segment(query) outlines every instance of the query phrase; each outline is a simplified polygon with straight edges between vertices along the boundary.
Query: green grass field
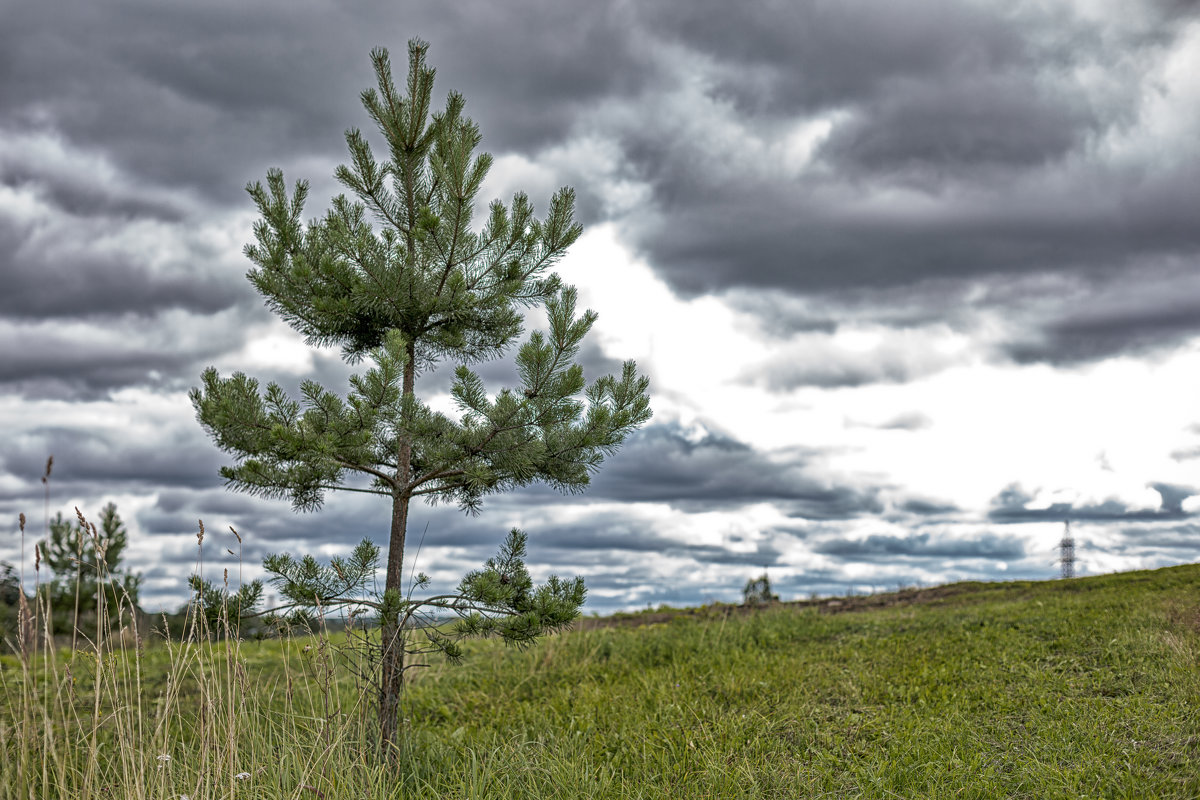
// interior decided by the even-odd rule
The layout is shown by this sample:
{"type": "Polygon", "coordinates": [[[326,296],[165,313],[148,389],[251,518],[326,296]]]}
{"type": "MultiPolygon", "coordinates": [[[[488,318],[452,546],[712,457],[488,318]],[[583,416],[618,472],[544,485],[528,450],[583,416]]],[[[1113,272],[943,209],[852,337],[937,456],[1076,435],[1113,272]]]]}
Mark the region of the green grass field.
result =
{"type": "Polygon", "coordinates": [[[1040,583],[970,584],[871,600],[877,608],[782,605],[749,614],[718,608],[670,617],[636,615],[557,636],[523,652],[476,642],[461,667],[434,663],[411,684],[404,711],[409,723],[404,751],[394,767],[379,763],[371,753],[367,702],[336,660],[337,638],[145,647],[101,656],[57,653],[42,669],[6,657],[0,672],[0,793],[3,797],[292,798],[971,798],[1200,798],[1200,564],[1153,571],[1040,583]]]}

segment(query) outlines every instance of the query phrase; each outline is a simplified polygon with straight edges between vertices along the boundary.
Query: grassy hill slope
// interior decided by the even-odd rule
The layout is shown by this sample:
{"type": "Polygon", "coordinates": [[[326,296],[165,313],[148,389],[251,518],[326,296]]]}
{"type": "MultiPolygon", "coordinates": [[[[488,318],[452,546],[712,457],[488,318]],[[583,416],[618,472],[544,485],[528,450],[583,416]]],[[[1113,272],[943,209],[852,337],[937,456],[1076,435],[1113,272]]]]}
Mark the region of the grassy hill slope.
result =
{"type": "MultiPolygon", "coordinates": [[[[462,666],[434,664],[412,684],[404,714],[412,721],[399,779],[371,761],[361,746],[354,683],[326,670],[329,649],[311,641],[247,643],[203,669],[179,667],[187,653],[157,666],[149,649],[142,665],[142,695],[161,698],[167,683],[152,676],[156,669],[177,669],[180,694],[167,714],[146,699],[144,734],[111,735],[122,766],[96,766],[121,796],[260,797],[626,798],[989,797],[1200,797],[1200,564],[1159,570],[1043,583],[966,584],[841,603],[782,605],[747,615],[711,609],[579,629],[523,652],[477,643],[462,666]],[[197,740],[198,708],[206,708],[204,740],[197,740]],[[223,679],[220,664],[237,662],[223,679]],[[170,721],[154,730],[155,714],[170,721]]],[[[45,750],[20,724],[17,671],[10,660],[3,668],[2,734],[8,757],[0,768],[0,793],[8,797],[18,780],[16,746],[45,750]]],[[[50,796],[46,780],[18,796],[50,796]]]]}
{"type": "MultiPolygon", "coordinates": [[[[436,671],[413,692],[413,712],[419,728],[449,731],[465,726],[464,739],[489,746],[534,741],[547,750],[546,760],[579,763],[615,796],[737,797],[1200,797],[1200,565],[1047,583],[966,584],[892,598],[890,607],[840,613],[782,607],[722,620],[684,616],[646,628],[597,629],[558,639],[535,653],[473,659],[469,667],[436,671]]],[[[576,778],[574,792],[587,797],[588,782],[576,778]]]]}

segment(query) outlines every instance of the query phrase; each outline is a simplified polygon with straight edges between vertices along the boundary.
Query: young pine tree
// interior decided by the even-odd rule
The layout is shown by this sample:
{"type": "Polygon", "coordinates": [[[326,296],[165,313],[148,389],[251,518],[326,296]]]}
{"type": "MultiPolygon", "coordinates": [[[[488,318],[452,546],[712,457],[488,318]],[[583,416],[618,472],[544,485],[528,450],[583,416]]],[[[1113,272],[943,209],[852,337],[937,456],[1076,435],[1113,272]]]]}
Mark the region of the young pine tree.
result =
{"type": "Polygon", "coordinates": [[[743,589],[744,605],[749,606],[758,606],[769,605],[779,601],[779,596],[773,592],[768,574],[764,571],[760,577],[749,580],[743,589]]]}
{"type": "Polygon", "coordinates": [[[15,651],[15,644],[17,637],[17,625],[19,610],[19,604],[23,594],[18,574],[14,566],[6,561],[0,561],[0,653],[15,651]]]}
{"type": "Polygon", "coordinates": [[[81,619],[94,623],[102,610],[106,623],[116,617],[122,605],[126,608],[137,606],[142,576],[123,569],[121,564],[128,542],[127,531],[114,503],[110,502],[101,509],[99,526],[85,522],[81,515],[77,521],[67,520],[60,511],[49,523],[49,536],[39,546],[55,578],[45,590],[49,593],[52,608],[56,610],[53,626],[56,633],[71,632],[73,649],[76,635],[81,629],[81,619]]]}
{"type": "MultiPolygon", "coordinates": [[[[256,182],[247,187],[262,216],[246,254],[254,265],[247,276],[272,309],[316,346],[338,345],[348,363],[368,362],[344,396],[307,380],[299,402],[272,383],[262,393],[256,381],[238,372],[224,379],[211,367],[191,396],[200,422],[237,464],[220,470],[231,488],[267,497],[290,499],[295,510],[317,510],[329,490],[367,491],[391,502],[385,592],[377,607],[383,627],[378,684],[381,739],[385,745],[395,742],[414,603],[401,594],[410,505],[414,498],[454,502],[475,513],[485,495],[541,481],[567,492],[581,491],[600,462],[650,417],[646,379],[627,361],[620,374],[586,383],[576,356],[597,315],[576,310],[576,292],[550,271],[582,231],[573,220],[574,193],[567,187],[553,195],[546,216],[539,220],[525,194],[516,194],[508,207],[493,201],[481,226],[472,227],[475,201],[493,160],[476,149],[481,137],[459,94],[451,92],[442,111],[430,112],[434,72],[426,63],[426,43],[409,42],[409,74],[403,93],[395,84],[386,49],[371,52],[378,88],[362,92],[361,100],[387,147],[381,161],[357,128],[345,133],[351,162],[335,172],[350,194],[336,196],[324,217],[302,222],[308,184],[299,180],[290,195],[280,170],[268,171],[266,187],[256,182]],[[502,356],[522,333],[522,308],[545,306],[549,330],[531,333],[515,353],[520,385],[489,395],[470,365],[502,356]],[[414,392],[416,376],[448,364],[455,366],[452,395],[461,413],[456,418],[433,410],[414,392]]],[[[525,534],[513,530],[497,558],[464,578],[457,595],[424,602],[461,613],[460,635],[494,633],[519,643],[572,621],[583,601],[583,582],[556,580],[535,590],[523,565],[525,534]]],[[[295,603],[328,606],[362,589],[372,568],[372,545],[365,541],[350,558],[322,568],[312,558],[271,557],[265,565],[285,597],[295,603]]],[[[453,643],[434,634],[433,645],[455,658],[453,643]]]]}

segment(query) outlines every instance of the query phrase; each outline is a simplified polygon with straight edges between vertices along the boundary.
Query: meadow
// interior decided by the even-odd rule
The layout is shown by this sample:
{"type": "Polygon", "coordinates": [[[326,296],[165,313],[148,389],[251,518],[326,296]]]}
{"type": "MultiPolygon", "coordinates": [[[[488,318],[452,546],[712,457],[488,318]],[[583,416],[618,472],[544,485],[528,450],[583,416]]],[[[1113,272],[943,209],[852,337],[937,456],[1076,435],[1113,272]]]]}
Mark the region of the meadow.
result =
{"type": "Polygon", "coordinates": [[[464,664],[431,663],[408,687],[404,746],[392,765],[378,758],[372,743],[370,701],[344,661],[342,633],[250,641],[112,639],[75,652],[60,650],[0,659],[0,797],[7,798],[655,798],[961,798],[1200,797],[1200,564],[1062,581],[965,584],[828,603],[779,604],[752,612],[727,606],[583,621],[573,630],[521,651],[485,641],[470,644],[464,664]]]}

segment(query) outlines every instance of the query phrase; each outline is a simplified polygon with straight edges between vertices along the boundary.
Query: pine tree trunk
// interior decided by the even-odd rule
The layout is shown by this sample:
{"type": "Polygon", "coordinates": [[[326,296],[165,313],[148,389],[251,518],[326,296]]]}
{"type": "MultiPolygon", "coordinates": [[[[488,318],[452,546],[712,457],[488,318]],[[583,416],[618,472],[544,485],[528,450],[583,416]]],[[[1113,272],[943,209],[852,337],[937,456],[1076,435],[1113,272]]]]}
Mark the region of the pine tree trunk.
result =
{"type": "MultiPolygon", "coordinates": [[[[390,756],[398,742],[400,730],[400,702],[404,687],[405,633],[398,619],[384,620],[381,632],[381,672],[379,688],[379,719],[382,750],[390,756]]],[[[411,442],[407,436],[401,436],[397,456],[397,478],[394,492],[385,590],[403,594],[403,572],[407,519],[411,498],[411,442]]],[[[409,343],[403,378],[403,393],[409,395],[413,394],[415,378],[415,348],[409,343]]]]}
{"type": "MultiPolygon", "coordinates": [[[[399,705],[403,690],[405,647],[405,632],[401,629],[398,619],[385,620],[381,633],[382,638],[379,715],[381,743],[385,753],[391,753],[394,745],[398,744],[399,726],[399,705]]],[[[403,554],[408,510],[410,499],[406,494],[394,496],[387,576],[385,590],[402,591],[402,580],[403,554]]]]}

